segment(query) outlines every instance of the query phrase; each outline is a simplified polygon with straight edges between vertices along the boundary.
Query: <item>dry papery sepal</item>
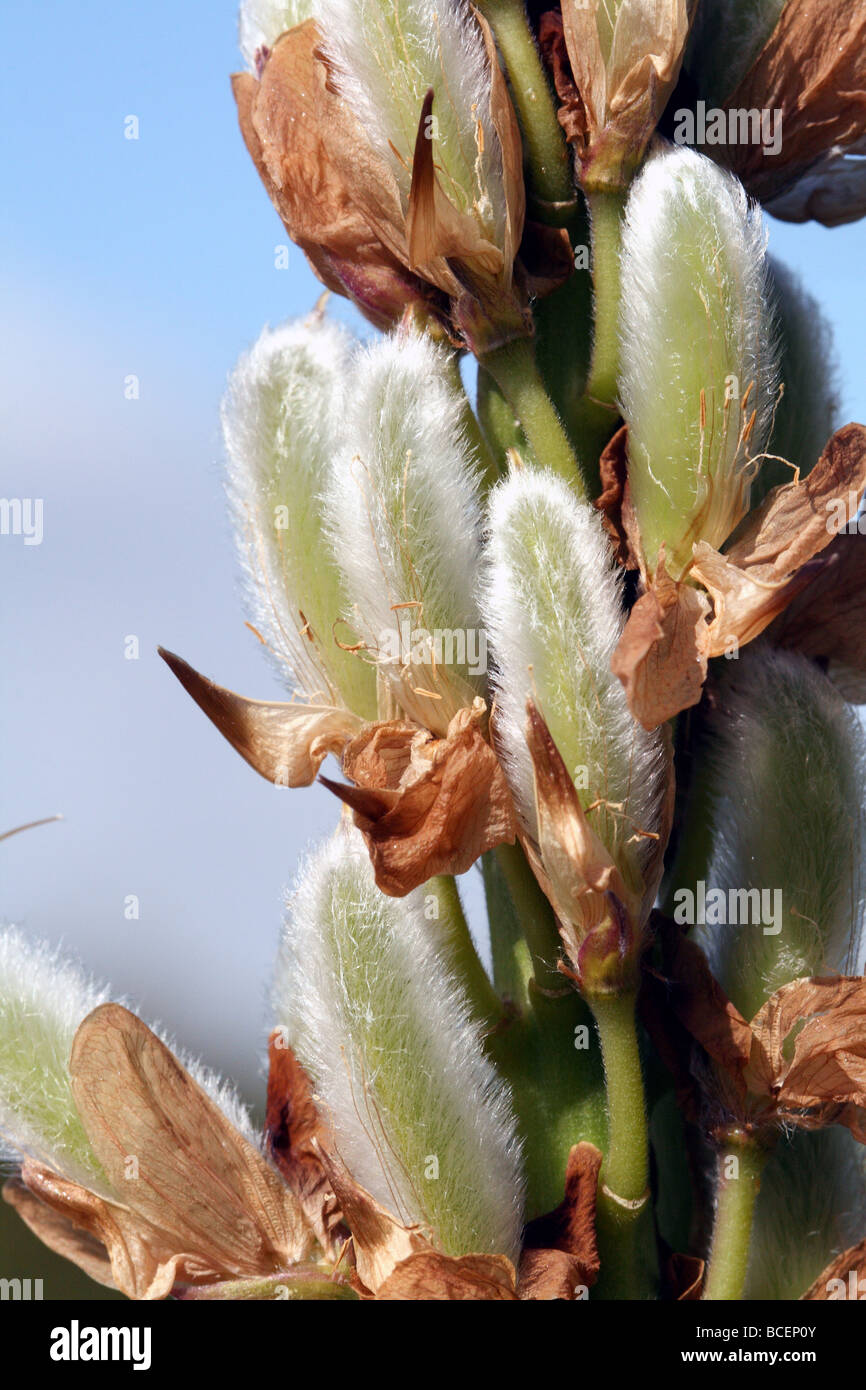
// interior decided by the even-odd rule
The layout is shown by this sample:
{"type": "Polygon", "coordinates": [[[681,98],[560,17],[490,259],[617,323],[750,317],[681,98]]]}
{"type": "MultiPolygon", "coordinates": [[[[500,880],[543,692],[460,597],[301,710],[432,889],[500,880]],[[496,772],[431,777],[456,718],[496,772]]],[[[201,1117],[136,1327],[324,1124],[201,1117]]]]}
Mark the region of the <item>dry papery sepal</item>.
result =
{"type": "Polygon", "coordinates": [[[3,1195],[48,1246],[131,1298],[362,1300],[846,1299],[866,1274],[866,1018],[862,730],[854,707],[866,699],[866,539],[858,521],[866,480],[866,427],[839,419],[831,337],[813,291],[776,260],[764,213],[834,226],[864,213],[866,0],[835,7],[810,0],[572,0],[526,7],[516,0],[245,0],[239,30],[246,70],[232,79],[242,137],[277,213],[327,291],[306,317],[265,330],[232,372],[223,409],[227,490],[249,624],[285,690],[281,699],[242,696],[165,650],[166,664],[222,735],[269,783],[298,790],[319,780],[334,795],[334,835],[306,855],[288,893],[271,992],[265,1124],[259,1132],[233,1092],[68,963],[15,928],[0,935],[0,1133],[14,1172],[3,1195]],[[479,868],[488,922],[468,921],[460,877],[479,868]],[[346,297],[366,321],[357,333],[337,325],[328,294],[346,297]]]}

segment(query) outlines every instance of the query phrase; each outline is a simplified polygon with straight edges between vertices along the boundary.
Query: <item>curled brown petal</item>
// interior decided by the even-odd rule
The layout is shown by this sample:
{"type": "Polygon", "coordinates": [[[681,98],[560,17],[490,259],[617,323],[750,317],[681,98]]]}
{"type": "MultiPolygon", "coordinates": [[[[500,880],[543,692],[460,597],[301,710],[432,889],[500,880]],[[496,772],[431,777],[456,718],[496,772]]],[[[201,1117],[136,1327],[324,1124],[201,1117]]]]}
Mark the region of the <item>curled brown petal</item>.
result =
{"type": "Polygon", "coordinates": [[[461,709],[451,721],[445,738],[439,739],[403,720],[370,725],[345,747],[342,770],[355,785],[342,785],[322,777],[323,784],[353,809],[355,823],[365,838],[379,889],[393,896],[402,896],[439,873],[464,873],[481,854],[503,842],[513,843],[516,836],[516,819],[511,796],[498,759],[481,731],[486,711],[480,699],[474,707],[461,709]]]}
{"type": "Polygon", "coordinates": [[[330,753],[339,754],[347,742],[363,725],[363,720],[345,709],[302,702],[277,702],[253,700],[220,686],[199,673],[180,657],[161,648],[159,653],[180,682],[219,731],[252,768],[274,785],[292,787],[307,786],[313,782],[324,758],[330,753]]]}

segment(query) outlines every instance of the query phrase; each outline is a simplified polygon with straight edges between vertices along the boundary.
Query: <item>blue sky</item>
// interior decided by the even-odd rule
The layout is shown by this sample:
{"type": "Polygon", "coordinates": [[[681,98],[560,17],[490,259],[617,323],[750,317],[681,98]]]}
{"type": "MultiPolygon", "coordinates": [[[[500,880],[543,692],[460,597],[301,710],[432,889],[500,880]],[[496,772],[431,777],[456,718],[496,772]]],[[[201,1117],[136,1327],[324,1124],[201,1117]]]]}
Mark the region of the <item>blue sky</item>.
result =
{"type": "MultiPolygon", "coordinates": [[[[231,0],[52,3],[7,4],[1,32],[5,208],[0,216],[0,272],[5,319],[0,396],[4,495],[44,497],[45,539],[39,547],[2,545],[2,827],[59,810],[66,820],[4,843],[2,913],[34,933],[60,939],[119,990],[253,1090],[266,1018],[265,989],[279,924],[281,886],[291,879],[301,847],[333,824],[335,808],[323,790],[289,793],[267,787],[217,736],[154,655],[157,642],[172,647],[215,678],[249,695],[278,694],[272,678],[243,622],[221,492],[218,405],[229,367],[264,325],[311,308],[320,288],[293,247],[288,270],[275,270],[274,249],[286,240],[238,136],[228,74],[240,65],[231,0]],[[132,373],[140,379],[140,400],[124,399],[124,379],[132,373]],[[139,638],[139,660],[124,659],[124,640],[139,638]],[[139,118],[139,140],[123,138],[129,115],[139,118]],[[139,896],[139,920],[124,917],[124,901],[139,896]]],[[[771,250],[798,270],[835,324],[844,419],[866,417],[862,364],[864,232],[771,224],[771,250]]],[[[336,302],[335,313],[354,322],[348,306],[336,302]]]]}

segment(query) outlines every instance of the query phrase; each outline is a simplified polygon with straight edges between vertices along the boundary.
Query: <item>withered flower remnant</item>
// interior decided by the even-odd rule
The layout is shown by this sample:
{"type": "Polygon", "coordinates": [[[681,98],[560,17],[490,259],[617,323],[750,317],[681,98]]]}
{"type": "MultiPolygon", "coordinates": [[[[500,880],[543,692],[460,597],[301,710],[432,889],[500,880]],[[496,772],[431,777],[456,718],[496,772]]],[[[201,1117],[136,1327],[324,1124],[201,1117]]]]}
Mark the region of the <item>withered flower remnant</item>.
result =
{"type": "Polygon", "coordinates": [[[541,18],[540,41],[552,66],[561,103],[558,117],[579,159],[581,185],[588,190],[616,190],[627,186],[643,157],[679,73],[689,26],[688,0],[563,0],[561,15],[552,9],[541,18]]]}

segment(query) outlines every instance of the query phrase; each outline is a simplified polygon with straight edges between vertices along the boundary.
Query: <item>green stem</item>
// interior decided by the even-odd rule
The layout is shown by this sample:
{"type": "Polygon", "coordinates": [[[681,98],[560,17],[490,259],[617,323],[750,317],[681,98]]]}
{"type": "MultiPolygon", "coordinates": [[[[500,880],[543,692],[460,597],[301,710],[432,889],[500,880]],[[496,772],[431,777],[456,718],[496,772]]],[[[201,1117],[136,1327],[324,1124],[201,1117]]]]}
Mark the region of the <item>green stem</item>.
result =
{"type": "Polygon", "coordinates": [[[493,452],[500,471],[504,477],[508,469],[507,450],[516,449],[524,458],[528,453],[527,441],[515,418],[514,412],[489,372],[479,365],[477,381],[477,414],[487,442],[493,452]]]}
{"type": "MultiPolygon", "coordinates": [[[[495,849],[496,861],[504,879],[516,916],[520,923],[530,954],[534,979],[540,990],[557,995],[571,992],[557,965],[561,944],[553,912],[533,873],[519,844],[512,845],[502,844],[495,849]]],[[[491,922],[491,935],[496,930],[496,924],[491,922]]]]}
{"type": "Polygon", "coordinates": [[[480,959],[465,916],[455,878],[451,876],[441,875],[430,881],[426,890],[436,895],[441,916],[445,924],[452,965],[457,976],[463,984],[478,1017],[486,1026],[493,1027],[503,1020],[505,1011],[503,1003],[493,986],[480,959]]]}
{"type": "Polygon", "coordinates": [[[481,862],[490,935],[494,987],[509,1008],[517,1014],[525,1013],[528,1003],[528,988],[533,975],[532,960],[515,906],[498,856],[495,851],[489,851],[481,857],[481,862]]]}
{"type": "Polygon", "coordinates": [[[475,447],[482,469],[483,488],[488,489],[501,479],[502,473],[496,457],[473,409],[465,388],[460,367],[460,359],[457,353],[452,353],[449,365],[449,373],[453,387],[461,402],[462,412],[461,416],[463,428],[467,439],[475,447]]]}
{"type": "Polygon", "coordinates": [[[608,1136],[604,1162],[601,1169],[597,1215],[602,1274],[598,1294],[604,1298],[638,1298],[654,1296],[657,1275],[649,1187],[649,1146],[642,1071],[637,1037],[635,992],[618,994],[594,995],[587,998],[598,1028],[607,1088],[608,1136]]]}
{"type": "Polygon", "coordinates": [[[719,1151],[718,1162],[717,1204],[711,1251],[702,1298],[711,1301],[737,1301],[741,1299],[747,1275],[754,1211],[763,1169],[769,1155],[769,1150],[750,1139],[732,1137],[731,1146],[719,1151]]]}
{"type": "Polygon", "coordinates": [[[582,458],[593,463],[591,487],[597,488],[599,480],[597,460],[613,432],[619,417],[617,403],[619,364],[619,319],[621,288],[620,257],[624,192],[601,190],[587,193],[592,231],[593,305],[594,320],[592,353],[588,379],[583,397],[573,414],[571,428],[582,458]]]}
{"type": "Polygon", "coordinates": [[[523,0],[478,0],[478,8],[490,22],[504,60],[523,137],[527,177],[530,196],[549,207],[540,209],[542,221],[559,226],[576,202],[569,154],[547,78],[529,25],[523,0]]]}
{"type": "Polygon", "coordinates": [[[509,342],[487,354],[481,360],[481,365],[490,372],[511,407],[525,434],[535,460],[539,465],[551,468],[583,495],[584,491],[580,467],[560,418],[548,395],[536,364],[533,345],[529,339],[521,338],[509,342]]]}
{"type": "Polygon", "coordinates": [[[620,257],[625,194],[619,191],[599,190],[587,194],[591,220],[594,299],[594,333],[592,363],[586,394],[594,401],[614,409],[617,396],[619,368],[619,321],[621,286],[620,257]]]}

